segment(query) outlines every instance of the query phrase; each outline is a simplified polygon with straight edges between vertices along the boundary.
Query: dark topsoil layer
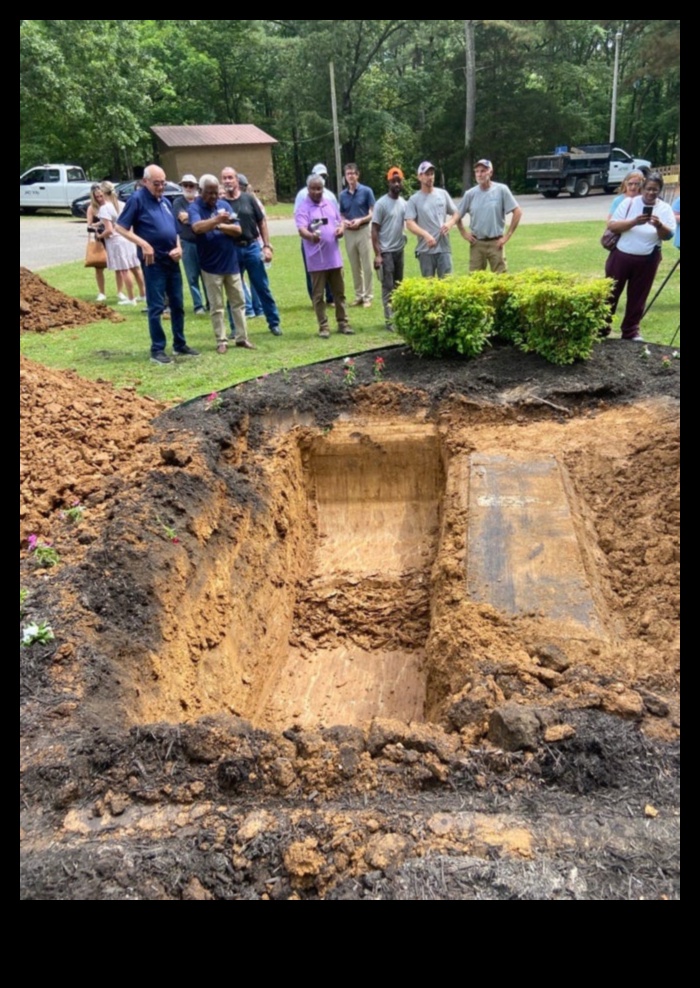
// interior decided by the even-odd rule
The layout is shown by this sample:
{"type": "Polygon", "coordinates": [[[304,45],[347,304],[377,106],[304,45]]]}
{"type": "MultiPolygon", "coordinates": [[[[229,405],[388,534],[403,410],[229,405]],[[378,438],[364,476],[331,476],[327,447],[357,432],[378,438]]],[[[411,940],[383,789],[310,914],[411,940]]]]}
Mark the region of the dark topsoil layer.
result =
{"type": "MultiPolygon", "coordinates": [[[[409,415],[455,403],[511,421],[564,418],[650,398],[680,399],[680,361],[662,362],[669,349],[610,340],[599,345],[589,363],[560,368],[500,346],[471,362],[419,360],[402,346],[355,357],[356,383],[347,387],[342,360],[250,381],[222,395],[223,405],[213,413],[202,398],[166,412],[152,423],[159,456],[141,485],[114,473],[95,499],[94,523],[66,535],[63,566],[37,576],[25,558],[20,576],[37,612],[64,628],[69,614],[88,604],[97,617],[94,638],[77,644],[62,634],[50,645],[21,650],[22,826],[21,897],[33,899],[276,898],[463,899],[674,899],[679,897],[679,743],[650,738],[634,723],[594,710],[575,710],[566,718],[576,734],[528,751],[504,751],[488,745],[457,751],[446,734],[410,728],[291,730],[276,738],[233,716],[207,717],[193,724],[126,727],[81,714],[85,700],[110,674],[99,652],[99,634],[114,625],[127,635],[148,634],[150,600],[129,597],[129,545],[119,545],[120,532],[130,533],[148,487],[164,522],[177,521],[186,492],[168,470],[190,454],[192,436],[211,469],[244,431],[248,449],[265,448],[271,414],[330,427],[339,414],[356,408],[409,415]],[[99,564],[115,571],[109,595],[95,586],[99,564]],[[373,387],[376,356],[383,358],[383,386],[373,387]]],[[[225,475],[233,497],[252,505],[259,494],[244,464],[225,475]]],[[[155,555],[162,551],[163,533],[143,531],[155,555]]]]}

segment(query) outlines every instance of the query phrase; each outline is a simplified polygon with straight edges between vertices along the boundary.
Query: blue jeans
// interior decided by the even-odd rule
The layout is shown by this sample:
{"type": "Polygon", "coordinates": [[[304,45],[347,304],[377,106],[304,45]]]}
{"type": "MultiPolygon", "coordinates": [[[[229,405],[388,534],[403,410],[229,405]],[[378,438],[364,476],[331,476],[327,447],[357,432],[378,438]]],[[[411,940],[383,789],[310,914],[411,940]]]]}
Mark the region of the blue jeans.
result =
{"type": "Polygon", "coordinates": [[[260,301],[269,328],[273,329],[280,325],[280,317],[278,309],[270,289],[268,278],[262,255],[260,244],[256,241],[246,246],[236,246],[241,274],[248,273],[251,289],[256,291],[260,301]]]}
{"type": "Polygon", "coordinates": [[[203,308],[209,304],[206,295],[206,289],[200,292],[200,280],[201,270],[196,243],[184,240],[180,240],[183,252],[182,260],[188,285],[192,298],[193,306],[195,310],[203,308]]]}
{"type": "Polygon", "coordinates": [[[143,264],[142,268],[146,287],[149,331],[151,339],[151,353],[164,351],[166,347],[166,339],[161,320],[162,314],[167,304],[170,308],[173,337],[173,348],[176,352],[186,347],[184,328],[183,283],[179,263],[165,257],[159,257],[154,263],[149,265],[143,264]]]}
{"type": "Polygon", "coordinates": [[[245,313],[247,317],[258,316],[262,315],[264,311],[256,290],[253,286],[250,290],[247,283],[243,278],[243,284],[245,303],[245,313]]]}

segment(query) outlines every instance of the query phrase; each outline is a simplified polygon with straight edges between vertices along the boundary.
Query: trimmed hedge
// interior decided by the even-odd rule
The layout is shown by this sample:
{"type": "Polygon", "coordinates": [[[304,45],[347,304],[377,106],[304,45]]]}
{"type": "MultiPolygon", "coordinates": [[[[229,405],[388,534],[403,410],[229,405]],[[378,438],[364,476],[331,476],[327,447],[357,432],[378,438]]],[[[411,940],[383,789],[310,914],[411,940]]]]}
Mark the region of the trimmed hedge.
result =
{"type": "Polygon", "coordinates": [[[415,352],[423,355],[440,356],[458,353],[468,357],[477,356],[495,336],[506,340],[526,352],[535,352],[554,364],[566,364],[589,357],[609,314],[608,299],[613,282],[605,278],[586,278],[549,269],[530,269],[514,275],[495,275],[489,272],[477,272],[471,275],[444,279],[425,278],[407,279],[393,292],[392,303],[395,328],[415,352]]]}

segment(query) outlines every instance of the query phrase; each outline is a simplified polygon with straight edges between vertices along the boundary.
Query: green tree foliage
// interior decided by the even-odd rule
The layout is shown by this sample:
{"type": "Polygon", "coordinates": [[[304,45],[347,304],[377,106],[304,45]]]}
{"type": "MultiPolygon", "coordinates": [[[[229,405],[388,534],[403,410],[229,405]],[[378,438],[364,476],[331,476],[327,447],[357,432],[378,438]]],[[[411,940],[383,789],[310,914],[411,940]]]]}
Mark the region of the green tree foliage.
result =
{"type": "Polygon", "coordinates": [[[150,157],[151,140],[148,128],[158,105],[172,94],[168,72],[148,53],[143,44],[144,21],[73,21],[22,21],[20,27],[20,92],[21,124],[20,169],[29,167],[44,160],[73,161],[85,165],[98,174],[117,174],[128,172],[131,161],[150,157]]]}
{"type": "Polygon", "coordinates": [[[464,163],[484,155],[496,161],[498,178],[522,190],[527,156],[552,150],[554,146],[608,140],[615,32],[622,32],[617,143],[658,163],[672,163],[678,149],[680,84],[679,21],[487,20],[464,21],[362,20],[180,20],[106,21],[20,21],[21,170],[46,160],[77,161],[96,175],[125,176],[133,163],[144,163],[153,155],[151,125],[253,122],[276,137],[275,164],[279,195],[291,197],[318,160],[334,166],[328,62],[334,61],[343,160],[357,160],[365,180],[382,192],[387,166],[398,163],[411,176],[419,160],[429,157],[438,167],[438,180],[454,194],[462,193],[464,163]],[[466,127],[468,73],[472,79],[474,120],[466,127]],[[473,42],[473,58],[467,59],[466,40],[473,42]]]}

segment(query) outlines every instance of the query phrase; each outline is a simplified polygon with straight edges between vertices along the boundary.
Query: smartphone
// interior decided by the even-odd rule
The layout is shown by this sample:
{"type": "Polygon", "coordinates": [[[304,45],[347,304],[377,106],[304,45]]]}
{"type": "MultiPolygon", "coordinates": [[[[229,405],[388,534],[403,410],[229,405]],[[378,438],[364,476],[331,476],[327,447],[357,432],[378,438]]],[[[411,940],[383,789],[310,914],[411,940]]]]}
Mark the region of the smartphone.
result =
{"type": "Polygon", "coordinates": [[[651,206],[643,206],[642,216],[643,215],[648,217],[652,215],[653,211],[653,207],[651,206]]]}

